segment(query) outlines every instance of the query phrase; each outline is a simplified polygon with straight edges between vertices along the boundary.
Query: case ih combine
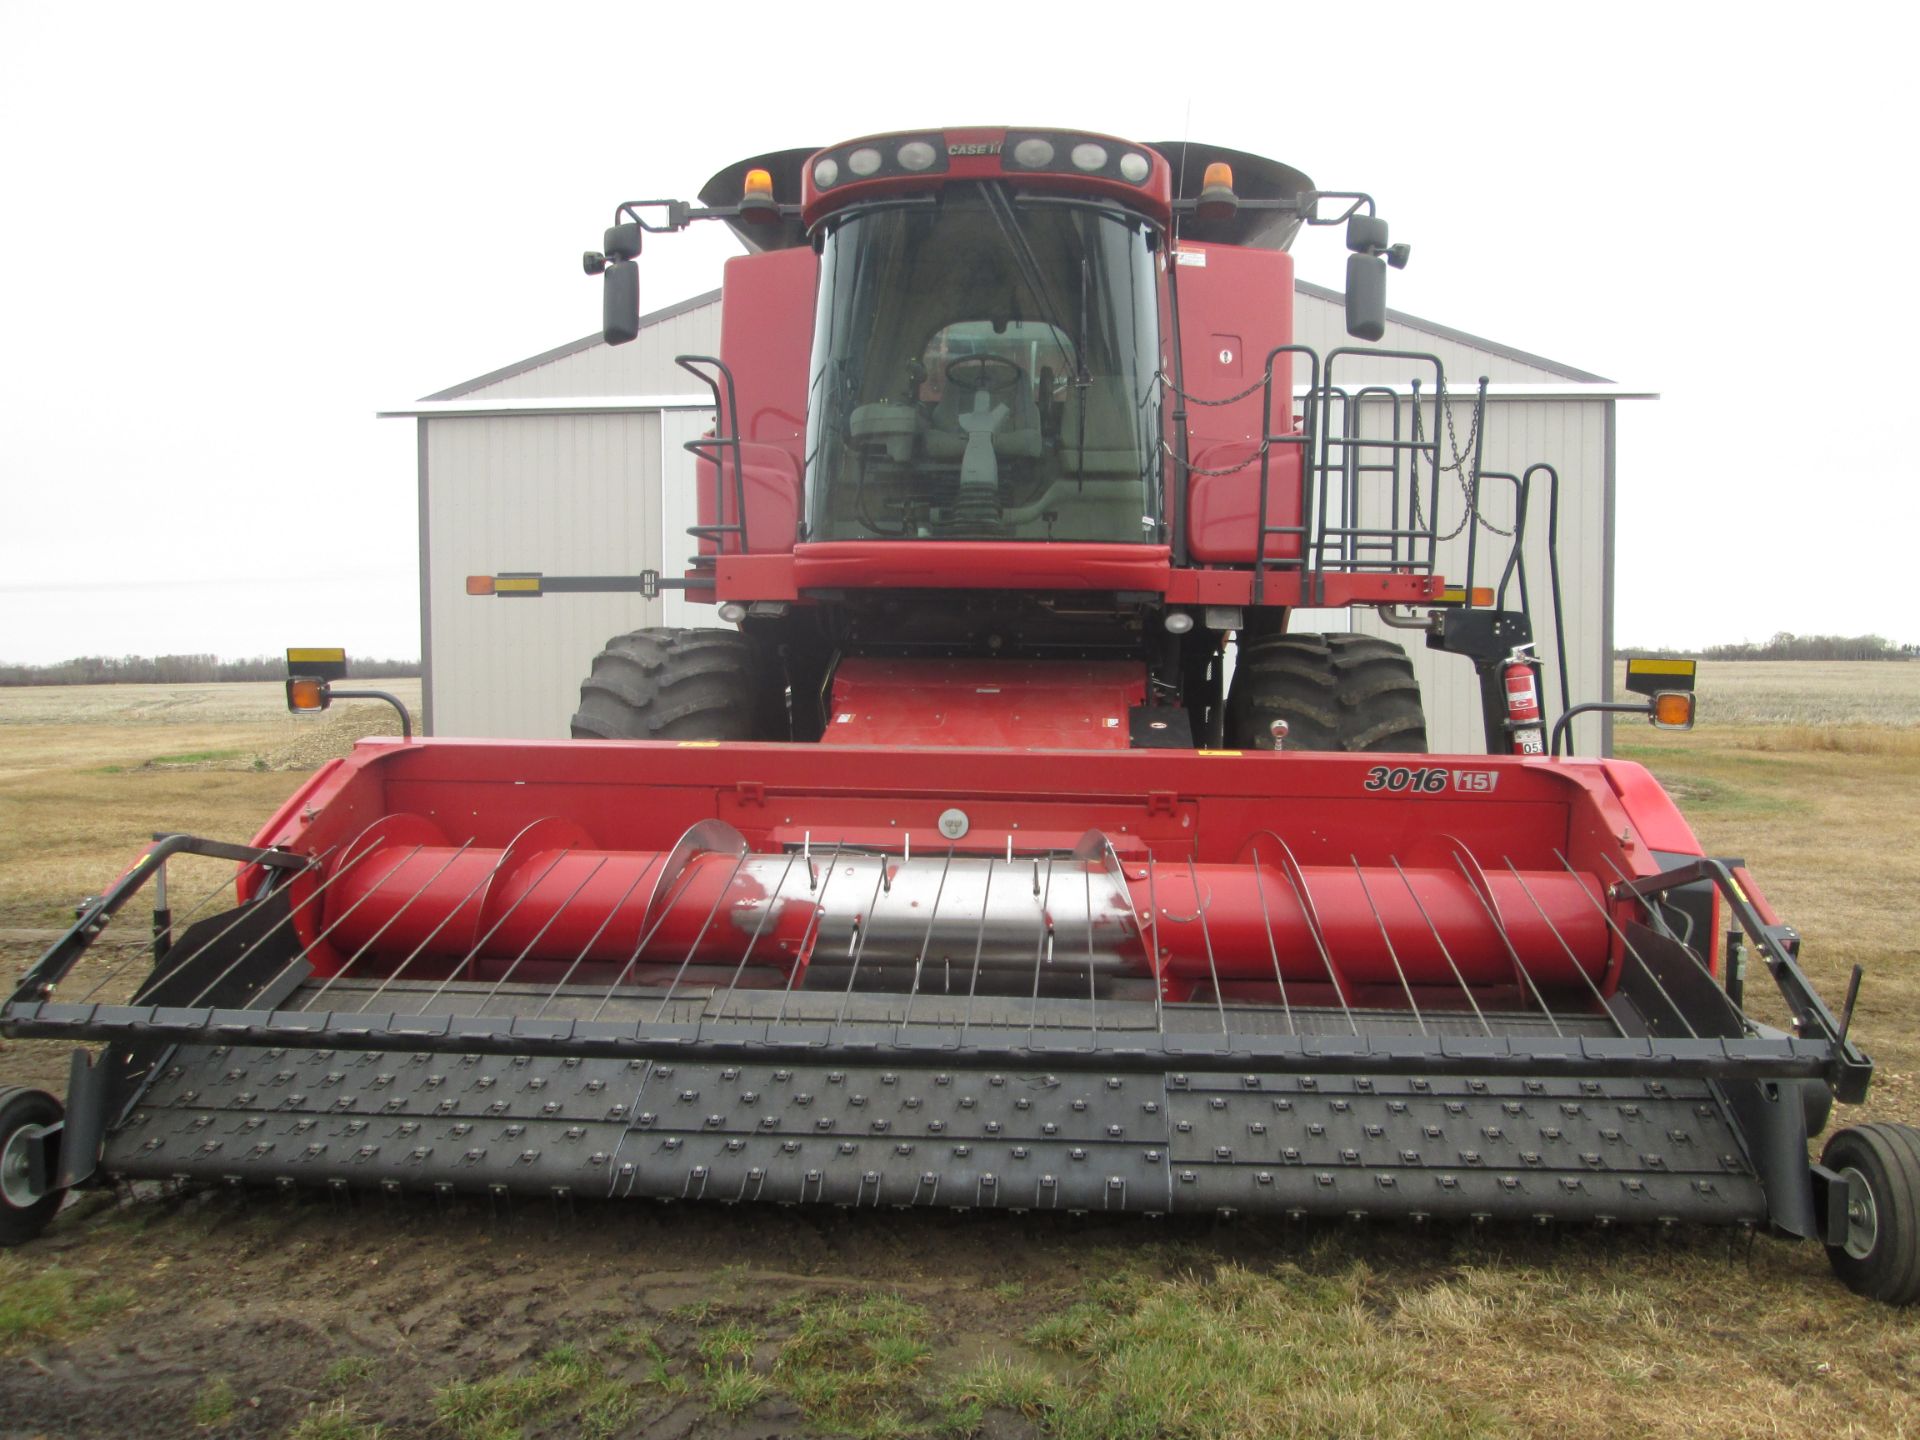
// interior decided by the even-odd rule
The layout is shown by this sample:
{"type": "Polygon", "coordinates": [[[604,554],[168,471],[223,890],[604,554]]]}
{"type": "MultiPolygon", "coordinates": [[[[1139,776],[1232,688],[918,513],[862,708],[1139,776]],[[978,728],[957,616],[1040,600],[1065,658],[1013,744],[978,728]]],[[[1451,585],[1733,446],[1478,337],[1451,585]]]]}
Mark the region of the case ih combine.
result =
{"type": "MultiPolygon", "coordinates": [[[[1519,545],[1491,564],[1480,551],[1482,485],[1555,486],[1551,472],[1483,474],[1476,446],[1485,388],[1457,429],[1439,360],[1360,345],[1318,356],[1292,342],[1290,241],[1301,224],[1346,226],[1350,331],[1382,336],[1385,268],[1406,262],[1365,195],[1321,193],[1285,165],[1211,148],[997,127],[894,135],[745,161],[687,202],[624,204],[587,269],[605,275],[607,340],[635,338],[641,235],[718,217],[749,243],[726,270],[721,355],[681,361],[713,387],[718,422],[700,457],[697,553],[684,577],[476,576],[469,590],[505,597],[682,586],[737,629],[642,630],[611,641],[585,681],[574,733],[609,743],[367,742],[317,773],[246,847],[166,836],[27,974],[3,1012],[7,1035],[79,1041],[67,1101],[15,1090],[0,1103],[0,1239],[36,1234],[69,1186],[118,1179],[574,1197],[1755,1227],[1823,1242],[1849,1286],[1900,1304],[1920,1296],[1920,1139],[1898,1125],[1842,1129],[1808,1162],[1831,1101],[1861,1101],[1872,1069],[1801,973],[1796,940],[1737,863],[1707,859],[1670,800],[1638,765],[1559,756],[1568,696],[1547,743],[1519,545]],[[1295,609],[1367,605],[1479,669],[1489,754],[1430,758],[1411,664],[1386,640],[1290,631],[1295,609]],[[137,986],[62,984],[112,915],[150,888],[156,920],[137,986]],[[170,856],[235,860],[238,889],[176,918],[163,887],[170,856]],[[1743,1010],[1747,954],[1793,1021],[1773,1029],[1743,1010]],[[1413,377],[1399,392],[1356,379],[1385,354],[1413,377]],[[1441,574],[1441,546],[1464,529],[1465,573],[1441,574]]],[[[1690,667],[1661,664],[1633,679],[1658,720],[1691,720],[1690,667]]],[[[323,704],[338,667],[298,665],[301,704],[323,704]]]]}

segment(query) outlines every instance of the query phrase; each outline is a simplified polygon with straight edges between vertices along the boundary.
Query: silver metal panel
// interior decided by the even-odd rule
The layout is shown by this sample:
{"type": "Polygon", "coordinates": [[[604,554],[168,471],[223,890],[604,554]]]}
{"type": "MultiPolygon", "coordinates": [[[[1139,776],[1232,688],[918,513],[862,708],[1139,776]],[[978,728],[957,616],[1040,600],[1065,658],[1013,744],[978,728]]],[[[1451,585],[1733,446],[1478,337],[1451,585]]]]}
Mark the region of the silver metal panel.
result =
{"type": "Polygon", "coordinates": [[[566,595],[527,600],[469,598],[463,589],[466,575],[516,570],[580,574],[633,574],[659,564],[661,481],[660,416],[624,415],[433,419],[421,422],[426,433],[428,602],[425,616],[434,663],[430,704],[438,734],[516,738],[565,738],[581,678],[607,637],[661,621],[661,604],[632,595],[566,595]]]}

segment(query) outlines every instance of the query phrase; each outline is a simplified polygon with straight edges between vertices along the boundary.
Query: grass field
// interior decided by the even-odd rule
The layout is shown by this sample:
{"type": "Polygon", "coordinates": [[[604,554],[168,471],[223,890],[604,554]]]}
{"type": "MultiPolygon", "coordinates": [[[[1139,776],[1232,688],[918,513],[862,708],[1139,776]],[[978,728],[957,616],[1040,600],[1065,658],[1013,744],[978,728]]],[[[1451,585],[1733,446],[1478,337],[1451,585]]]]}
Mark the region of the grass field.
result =
{"type": "MultiPolygon", "coordinates": [[[[252,1198],[206,1192],[82,1197],[34,1244],[0,1255],[0,1434],[517,1437],[984,1436],[991,1437],[1896,1436],[1920,1433],[1920,1325],[1841,1290],[1816,1247],[1722,1236],[1480,1231],[766,1209],[586,1207],[571,1222],[372,1203],[342,1211],[312,1197],[252,1198]]],[[[1620,724],[1619,753],[1649,766],[1680,798],[1710,852],[1742,856],[1804,938],[1807,965],[1836,1002],[1853,963],[1868,967],[1855,1032],[1880,1063],[1870,1104],[1838,1121],[1920,1116],[1920,664],[1707,666],[1700,729],[1676,735],[1620,724]]],[[[298,780],[278,769],[386,722],[376,706],[312,726],[278,715],[278,687],[0,691],[0,932],[56,925],[161,826],[244,839],[298,780]]],[[[18,1044],[0,1049],[0,1077],[58,1088],[62,1056],[18,1044]]],[[[17,941],[0,953],[14,969],[33,953],[17,941]]]]}

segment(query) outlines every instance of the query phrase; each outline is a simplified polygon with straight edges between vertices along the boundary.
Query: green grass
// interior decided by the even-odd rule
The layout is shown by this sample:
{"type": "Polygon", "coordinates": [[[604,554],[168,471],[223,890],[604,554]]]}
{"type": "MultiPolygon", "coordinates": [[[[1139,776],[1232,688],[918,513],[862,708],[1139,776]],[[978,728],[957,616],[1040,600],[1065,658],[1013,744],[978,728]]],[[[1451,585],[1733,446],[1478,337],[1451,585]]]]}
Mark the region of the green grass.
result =
{"type": "Polygon", "coordinates": [[[884,1436],[910,1433],[908,1409],[918,1412],[918,1379],[931,1353],[932,1322],[925,1308],[888,1294],[855,1300],[833,1297],[796,1302],[790,1308],[794,1331],[782,1345],[774,1367],[774,1376],[817,1428],[877,1440],[884,1436]]]}
{"type": "Polygon", "coordinates": [[[323,1382],[328,1388],[339,1389],[357,1384],[365,1380],[374,1372],[376,1365],[371,1357],[355,1356],[341,1359],[331,1364],[323,1374],[323,1382]]]}
{"type": "Polygon", "coordinates": [[[576,1433],[586,1440],[610,1440],[630,1426],[638,1414],[642,1403],[642,1396],[636,1387],[617,1380],[601,1377],[591,1382],[582,1395],[578,1409],[576,1433]]]}
{"type": "Polygon", "coordinates": [[[196,1396],[191,1409],[191,1417],[196,1425],[209,1428],[222,1424],[232,1416],[235,1406],[235,1396],[231,1385],[223,1376],[209,1379],[196,1396]]]}
{"type": "Polygon", "coordinates": [[[362,1421],[357,1412],[345,1402],[337,1400],[322,1409],[312,1409],[287,1432],[286,1440],[378,1440],[382,1433],[381,1425],[362,1421]]]}
{"type": "Polygon", "coordinates": [[[727,1367],[713,1370],[706,1375],[705,1382],[709,1402],[718,1413],[733,1417],[745,1413],[764,1398],[770,1387],[766,1379],[745,1369],[727,1367]]]}
{"type": "Polygon", "coordinates": [[[183,766],[221,761],[237,758],[246,752],[238,749],[211,749],[151,757],[146,763],[152,767],[173,766],[183,766]]]}
{"type": "Polygon", "coordinates": [[[1034,1361],[990,1356],[950,1379],[939,1400],[940,1429],[951,1436],[968,1437],[981,1432],[989,1411],[1013,1412],[1033,1422],[1043,1421],[1066,1402],[1065,1389],[1047,1370],[1034,1361]]]}
{"type": "Polygon", "coordinates": [[[66,1340],[126,1310],[134,1301],[134,1292],[126,1288],[93,1287],[91,1276],[57,1266],[37,1271],[18,1258],[0,1252],[0,1351],[25,1343],[66,1340]]]}
{"type": "Polygon", "coordinates": [[[975,1376],[959,1400],[1025,1413],[1057,1440],[1108,1440],[1112,1437],[1210,1437],[1214,1440],[1328,1440],[1332,1437],[1419,1437],[1423,1440],[1505,1434],[1493,1415],[1407,1375],[1401,1341],[1382,1329],[1368,1303],[1369,1270],[1358,1262],[1332,1276],[1315,1275],[1290,1264],[1267,1276],[1228,1264],[1208,1275],[1186,1274],[1167,1281],[1140,1271],[1124,1272],[1095,1286],[1095,1297],[1032,1329],[1029,1339],[1074,1361],[1074,1381],[1064,1383],[1030,1367],[1010,1363],[975,1376]]]}
{"type": "Polygon", "coordinates": [[[526,1425],[536,1420],[552,1422],[577,1411],[577,1393],[597,1387],[602,1378],[596,1365],[583,1357],[576,1346],[563,1343],[543,1353],[525,1372],[454,1384],[435,1394],[434,1407],[439,1426],[461,1440],[518,1440],[526,1425]]]}

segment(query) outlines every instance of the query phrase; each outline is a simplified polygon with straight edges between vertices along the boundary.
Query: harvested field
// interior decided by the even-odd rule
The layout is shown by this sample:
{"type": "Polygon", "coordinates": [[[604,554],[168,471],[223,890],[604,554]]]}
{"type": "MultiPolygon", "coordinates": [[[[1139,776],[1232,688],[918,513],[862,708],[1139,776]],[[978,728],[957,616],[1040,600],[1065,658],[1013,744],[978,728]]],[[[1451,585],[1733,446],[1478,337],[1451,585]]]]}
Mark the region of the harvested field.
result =
{"type": "MultiPolygon", "coordinates": [[[[1839,1288],[1817,1248],[1722,1236],[1389,1229],[914,1213],[584,1205],[575,1216],[359,1203],[199,1192],[84,1195],[36,1243],[0,1255],[0,1433],[30,1435],[783,1437],[787,1435],[1057,1437],[1898,1435],[1920,1433],[1920,1326],[1839,1288]]],[[[1674,789],[1711,851],[1745,857],[1779,909],[1801,929],[1815,979],[1836,1002],[1854,962],[1869,969],[1855,1031],[1882,1065],[1869,1106],[1838,1119],[1920,1118],[1920,720],[1920,666],[1756,664],[1705,667],[1702,729],[1678,736],[1621,724],[1619,747],[1674,789]]],[[[291,746],[344,744],[362,706],[314,726],[282,716],[275,686],[196,686],[0,692],[0,927],[49,927],[120,868],[158,826],[244,839],[293,787],[291,746]]],[[[19,1044],[0,1047],[0,1077],[59,1089],[64,1057],[19,1044]]],[[[0,943],[9,971],[34,951],[0,943]]]]}

